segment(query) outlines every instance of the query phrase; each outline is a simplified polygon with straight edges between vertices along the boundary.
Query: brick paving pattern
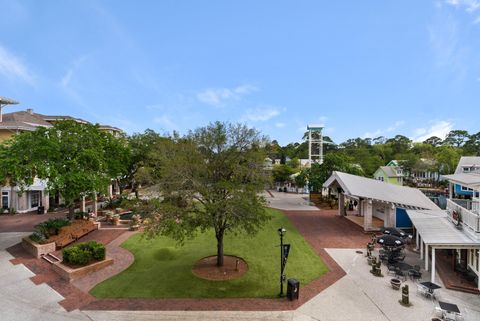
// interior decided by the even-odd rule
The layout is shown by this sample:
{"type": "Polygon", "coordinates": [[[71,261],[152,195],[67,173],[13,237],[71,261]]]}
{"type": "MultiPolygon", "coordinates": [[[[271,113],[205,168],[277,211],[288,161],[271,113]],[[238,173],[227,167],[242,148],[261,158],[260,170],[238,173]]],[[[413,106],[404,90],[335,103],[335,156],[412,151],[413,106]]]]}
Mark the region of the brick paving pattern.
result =
{"type": "Polygon", "coordinates": [[[370,239],[369,235],[363,233],[362,228],[342,217],[336,216],[336,211],[328,210],[321,210],[317,211],[283,211],[310,244],[329,268],[329,272],[307,285],[300,288],[300,299],[296,301],[289,301],[285,298],[263,299],[113,299],[96,299],[86,292],[99,282],[127,268],[132,262],[133,256],[118,246],[131,235],[131,231],[119,236],[113,233],[122,233],[126,231],[113,229],[95,231],[86,236],[92,239],[99,238],[109,243],[107,250],[110,256],[118,256],[110,271],[94,273],[75,283],[78,287],[61,280],[54,273],[47,262],[29,257],[18,245],[9,249],[10,253],[16,257],[11,263],[18,264],[23,263],[37,275],[31,279],[38,283],[45,282],[66,298],[60,304],[69,311],[78,308],[86,310],[191,310],[206,311],[210,310],[241,311],[275,311],[296,309],[345,275],[344,270],[326,253],[325,248],[363,248],[370,239]],[[121,261],[123,265],[116,265],[121,261]],[[114,237],[118,238],[111,242],[114,237]]]}

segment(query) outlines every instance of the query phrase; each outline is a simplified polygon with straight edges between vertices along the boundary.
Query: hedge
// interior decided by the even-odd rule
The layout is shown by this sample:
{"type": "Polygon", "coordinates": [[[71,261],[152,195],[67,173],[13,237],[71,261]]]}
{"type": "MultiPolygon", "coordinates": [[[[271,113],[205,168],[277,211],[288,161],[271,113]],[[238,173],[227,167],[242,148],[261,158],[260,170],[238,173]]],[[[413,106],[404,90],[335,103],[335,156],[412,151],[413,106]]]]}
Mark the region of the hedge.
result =
{"type": "Polygon", "coordinates": [[[75,265],[81,265],[81,266],[89,264],[93,260],[100,261],[105,259],[106,254],[106,250],[104,245],[95,241],[90,241],[88,242],[80,243],[76,245],[63,249],[63,261],[68,264],[75,265]]]}

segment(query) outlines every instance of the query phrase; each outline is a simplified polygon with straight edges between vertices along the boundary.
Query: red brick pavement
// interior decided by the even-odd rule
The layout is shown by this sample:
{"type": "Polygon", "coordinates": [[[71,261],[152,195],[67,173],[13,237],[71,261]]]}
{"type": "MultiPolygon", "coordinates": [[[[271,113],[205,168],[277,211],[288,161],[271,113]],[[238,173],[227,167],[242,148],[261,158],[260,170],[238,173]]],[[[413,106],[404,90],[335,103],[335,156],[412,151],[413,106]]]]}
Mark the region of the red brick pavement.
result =
{"type": "MultiPolygon", "coordinates": [[[[129,299],[96,299],[71,285],[63,283],[53,276],[45,273],[39,279],[46,282],[67,298],[60,303],[68,310],[79,308],[86,310],[197,310],[201,311],[210,310],[226,310],[257,311],[289,310],[297,308],[334,283],[346,274],[343,270],[326,252],[324,248],[362,248],[370,240],[369,236],[363,233],[362,229],[347,219],[335,215],[336,211],[321,210],[317,211],[284,211],[287,216],[307,240],[329,268],[329,272],[300,289],[300,300],[291,302],[285,298],[267,299],[129,299]]],[[[88,288],[92,286],[87,280],[88,288]]]]}
{"type": "Polygon", "coordinates": [[[32,232],[34,226],[42,222],[47,220],[52,217],[66,217],[67,211],[62,211],[60,212],[53,212],[45,214],[39,215],[35,213],[16,214],[12,215],[8,214],[4,214],[0,215],[0,233],[7,232],[32,232]]]}

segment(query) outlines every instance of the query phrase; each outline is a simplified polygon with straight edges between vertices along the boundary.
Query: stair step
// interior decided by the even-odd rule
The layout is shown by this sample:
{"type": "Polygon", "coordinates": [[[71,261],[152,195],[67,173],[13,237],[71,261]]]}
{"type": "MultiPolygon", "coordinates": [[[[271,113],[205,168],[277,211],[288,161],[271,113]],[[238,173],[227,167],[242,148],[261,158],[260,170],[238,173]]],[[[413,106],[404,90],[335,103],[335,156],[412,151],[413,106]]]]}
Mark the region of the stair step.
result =
{"type": "Polygon", "coordinates": [[[60,261],[60,259],[53,255],[49,253],[50,254],[40,256],[45,260],[51,264],[53,264],[60,261]]]}
{"type": "Polygon", "coordinates": [[[50,254],[46,254],[51,257],[57,261],[61,261],[61,259],[56,256],[52,253],[48,253],[50,254]]]}

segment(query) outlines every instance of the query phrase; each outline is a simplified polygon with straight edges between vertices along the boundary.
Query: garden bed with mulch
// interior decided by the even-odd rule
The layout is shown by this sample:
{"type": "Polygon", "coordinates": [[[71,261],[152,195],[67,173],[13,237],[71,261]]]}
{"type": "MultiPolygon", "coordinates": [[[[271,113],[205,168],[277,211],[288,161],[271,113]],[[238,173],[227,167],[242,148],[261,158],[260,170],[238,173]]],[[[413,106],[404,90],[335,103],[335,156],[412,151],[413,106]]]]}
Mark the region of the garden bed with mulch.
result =
{"type": "Polygon", "coordinates": [[[248,265],[242,258],[234,256],[224,255],[224,265],[220,267],[217,264],[217,256],[212,256],[206,257],[201,259],[196,262],[192,269],[192,273],[198,277],[201,278],[214,281],[222,281],[236,279],[242,277],[248,270],[248,265]]]}

